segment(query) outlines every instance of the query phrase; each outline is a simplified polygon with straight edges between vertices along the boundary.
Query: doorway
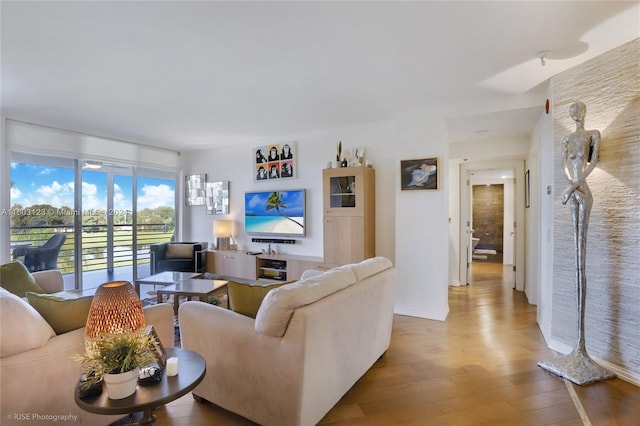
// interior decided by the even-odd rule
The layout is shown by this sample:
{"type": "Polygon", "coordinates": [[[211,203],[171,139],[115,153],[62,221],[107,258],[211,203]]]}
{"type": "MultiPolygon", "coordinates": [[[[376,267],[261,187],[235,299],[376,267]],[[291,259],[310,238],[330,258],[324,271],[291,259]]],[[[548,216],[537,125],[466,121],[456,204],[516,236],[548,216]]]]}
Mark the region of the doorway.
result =
{"type": "Polygon", "coordinates": [[[472,262],[502,263],[504,251],[504,221],[505,197],[504,184],[483,184],[479,185],[472,185],[472,262]]]}
{"type": "Polygon", "coordinates": [[[471,283],[471,273],[470,268],[473,262],[491,262],[512,267],[514,280],[512,287],[520,291],[524,290],[524,195],[523,180],[516,177],[524,174],[524,162],[517,160],[506,160],[504,161],[460,164],[460,261],[459,267],[460,281],[462,285],[471,283]],[[502,187],[502,197],[495,194],[491,196],[496,202],[484,200],[484,204],[493,204],[490,206],[480,206],[474,220],[474,186],[476,190],[476,198],[484,199],[483,192],[494,193],[493,189],[486,191],[488,185],[498,188],[502,187]],[[495,211],[500,210],[500,197],[502,201],[502,217],[495,211]],[[498,227],[496,218],[501,218],[502,225],[499,231],[498,227]],[[484,207],[493,213],[483,212],[484,207]],[[479,219],[480,216],[490,216],[485,219],[479,219]],[[523,230],[519,235],[517,229],[523,230]],[[477,229],[477,223],[482,227],[477,229]]]}

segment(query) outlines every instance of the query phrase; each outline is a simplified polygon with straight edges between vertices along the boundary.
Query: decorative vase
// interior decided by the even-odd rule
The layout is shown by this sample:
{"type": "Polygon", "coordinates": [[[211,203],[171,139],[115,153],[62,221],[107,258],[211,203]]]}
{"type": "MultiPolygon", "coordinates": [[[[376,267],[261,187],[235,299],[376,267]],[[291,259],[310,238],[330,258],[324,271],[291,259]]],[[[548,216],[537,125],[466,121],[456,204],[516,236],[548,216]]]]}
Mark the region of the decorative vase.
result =
{"type": "Polygon", "coordinates": [[[117,374],[104,374],[103,379],[106,385],[108,396],[111,399],[123,399],[135,393],[138,379],[139,369],[137,368],[128,372],[117,374]]]}

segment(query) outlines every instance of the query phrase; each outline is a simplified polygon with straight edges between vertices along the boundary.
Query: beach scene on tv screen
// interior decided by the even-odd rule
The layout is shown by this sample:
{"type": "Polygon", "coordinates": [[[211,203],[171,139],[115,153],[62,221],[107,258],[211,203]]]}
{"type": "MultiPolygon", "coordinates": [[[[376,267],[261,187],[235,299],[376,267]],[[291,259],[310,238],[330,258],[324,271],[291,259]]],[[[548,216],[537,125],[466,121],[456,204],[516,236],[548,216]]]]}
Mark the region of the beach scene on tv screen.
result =
{"type": "Polygon", "coordinates": [[[249,233],[260,234],[304,235],[304,211],[305,195],[303,190],[290,191],[254,192],[245,194],[245,232],[249,233]]]}

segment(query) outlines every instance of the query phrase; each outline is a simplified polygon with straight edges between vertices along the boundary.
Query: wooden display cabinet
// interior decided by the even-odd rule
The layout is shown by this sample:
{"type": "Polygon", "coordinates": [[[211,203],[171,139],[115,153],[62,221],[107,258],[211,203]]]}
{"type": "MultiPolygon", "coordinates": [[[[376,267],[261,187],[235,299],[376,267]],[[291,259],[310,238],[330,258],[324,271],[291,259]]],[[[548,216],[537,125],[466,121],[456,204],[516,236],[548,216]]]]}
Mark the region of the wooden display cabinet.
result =
{"type": "Polygon", "coordinates": [[[358,167],[336,168],[323,170],[324,250],[324,261],[327,266],[335,266],[350,263],[354,263],[375,256],[375,174],[372,168],[362,166],[358,167]]]}

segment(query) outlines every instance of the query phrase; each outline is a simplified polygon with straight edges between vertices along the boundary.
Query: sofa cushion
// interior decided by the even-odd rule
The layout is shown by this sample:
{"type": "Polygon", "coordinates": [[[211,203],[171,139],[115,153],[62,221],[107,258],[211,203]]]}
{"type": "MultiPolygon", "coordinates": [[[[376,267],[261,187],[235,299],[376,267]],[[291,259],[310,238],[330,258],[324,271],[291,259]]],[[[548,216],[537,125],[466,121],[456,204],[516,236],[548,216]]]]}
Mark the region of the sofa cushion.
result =
{"type": "Polygon", "coordinates": [[[339,267],[339,269],[345,269],[350,270],[355,274],[357,281],[362,281],[368,277],[387,269],[391,268],[393,266],[391,261],[387,258],[383,257],[373,257],[375,258],[370,258],[358,263],[346,265],[339,267]]]}
{"type": "Polygon", "coordinates": [[[56,334],[51,327],[33,307],[16,295],[9,292],[4,289],[0,289],[0,326],[2,338],[0,340],[0,356],[2,358],[16,354],[45,345],[50,338],[56,334]]]}
{"type": "Polygon", "coordinates": [[[323,274],[323,273],[327,271],[312,269],[308,269],[303,272],[300,279],[301,281],[309,278],[323,274]]]}
{"type": "Polygon", "coordinates": [[[0,286],[12,293],[20,297],[25,297],[26,292],[44,293],[43,289],[36,281],[26,267],[20,261],[13,261],[0,266],[0,286]]]}
{"type": "Polygon", "coordinates": [[[322,274],[274,289],[267,294],[262,303],[256,316],[255,331],[276,337],[282,337],[286,331],[290,319],[296,308],[310,304],[355,283],[356,279],[354,274],[350,270],[332,269],[322,274]]]}
{"type": "Polygon", "coordinates": [[[184,259],[186,258],[191,259],[193,256],[193,244],[169,243],[167,246],[166,258],[171,259],[184,259]]]}
{"type": "Polygon", "coordinates": [[[261,285],[249,284],[232,281],[228,281],[227,288],[230,306],[233,311],[252,318],[256,317],[259,308],[264,298],[271,289],[280,287],[289,283],[278,283],[267,285],[261,285]]]}
{"type": "Polygon", "coordinates": [[[66,298],[59,295],[39,294],[28,291],[26,296],[29,304],[37,310],[40,314],[54,330],[57,334],[61,334],[84,327],[86,323],[93,296],[89,296],[77,298],[66,298]]]}

